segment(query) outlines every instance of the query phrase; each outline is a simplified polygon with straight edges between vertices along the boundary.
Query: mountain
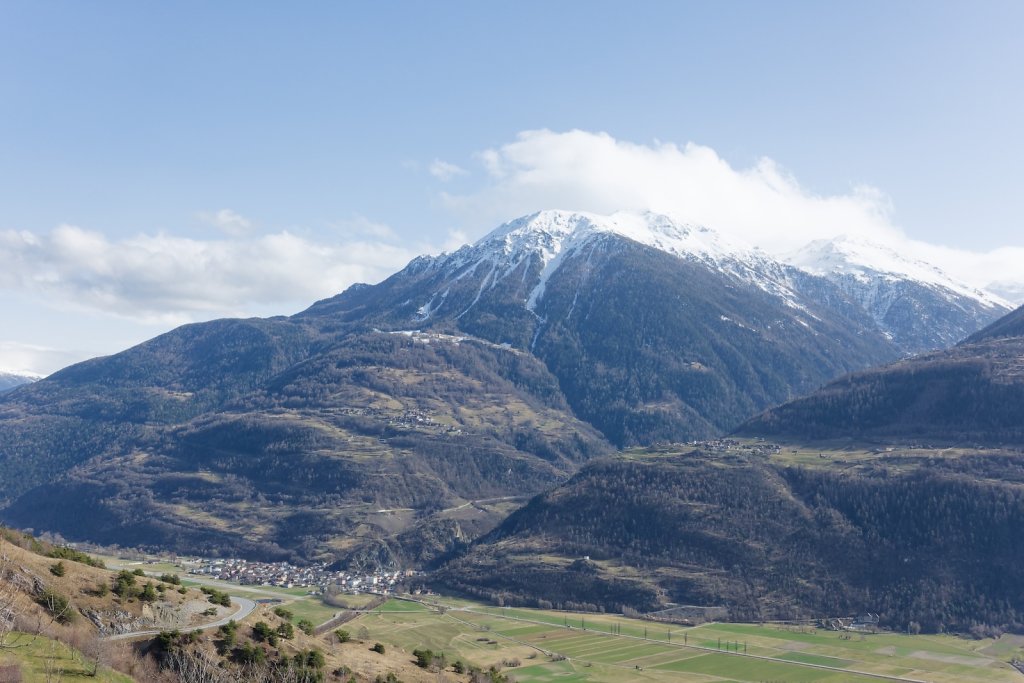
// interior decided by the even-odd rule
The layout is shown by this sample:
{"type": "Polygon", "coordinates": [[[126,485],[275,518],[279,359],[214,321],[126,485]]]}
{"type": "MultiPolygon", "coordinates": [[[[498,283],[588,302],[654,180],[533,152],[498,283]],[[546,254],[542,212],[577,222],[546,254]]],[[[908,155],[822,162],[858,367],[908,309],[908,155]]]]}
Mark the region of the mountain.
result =
{"type": "Polygon", "coordinates": [[[667,609],[666,615],[747,621],[802,619],[870,613],[880,614],[883,626],[903,630],[915,622],[925,631],[968,630],[981,624],[1018,628],[1024,617],[1024,567],[1019,560],[1024,537],[1024,468],[1017,454],[885,454],[846,460],[843,452],[802,462],[776,447],[762,443],[630,451],[591,462],[568,482],[535,498],[434,575],[435,585],[503,604],[614,611],[667,609]]]}
{"type": "Polygon", "coordinates": [[[505,224],[475,244],[451,254],[414,260],[406,269],[375,287],[358,287],[315,305],[298,317],[395,327],[405,326],[469,334],[531,352],[553,372],[573,411],[617,445],[701,438],[726,431],[757,410],[814,387],[835,375],[898,357],[899,351],[860,308],[826,280],[808,275],[702,227],[678,224],[660,215],[617,214],[610,217],[549,210],[505,224]]]}
{"type": "Polygon", "coordinates": [[[387,563],[409,562],[387,538],[422,527],[434,537],[439,523],[451,532],[445,543],[498,522],[503,507],[468,507],[468,501],[532,494],[563,480],[585,459],[608,449],[600,434],[568,413],[555,380],[533,356],[475,339],[351,330],[332,335],[300,322],[281,318],[266,320],[229,320],[186,326],[114,356],[81,363],[5,397],[0,406],[0,479],[4,480],[2,518],[22,528],[46,529],[103,543],[304,560],[327,552],[387,563]]]}
{"type": "Polygon", "coordinates": [[[600,216],[548,210],[513,221],[454,253],[420,258],[378,285],[357,285],[290,318],[224,320],[188,325],[118,354],[81,363],[0,398],[0,519],[24,528],[58,531],[69,538],[215,554],[420,564],[433,561],[496,525],[518,502],[563,482],[589,460],[621,446],[707,438],[731,430],[753,415],[846,373],[898,358],[905,350],[859,304],[828,278],[807,273],[699,226],[681,224],[656,214],[600,216]]]}
{"type": "Polygon", "coordinates": [[[30,375],[22,373],[18,373],[0,372],[0,393],[8,391],[22,385],[37,381],[40,377],[37,375],[30,375]]]}
{"type": "Polygon", "coordinates": [[[901,350],[908,354],[947,348],[1009,311],[1012,306],[1000,297],[959,283],[934,266],[905,257],[892,248],[862,239],[844,236],[833,239],[815,241],[785,258],[787,262],[809,273],[824,277],[861,305],[901,350]]]}
{"type": "Polygon", "coordinates": [[[966,339],[965,343],[969,344],[1004,338],[1011,338],[1024,337],[1024,307],[1020,307],[987,327],[975,333],[966,339]]]}
{"type": "Polygon", "coordinates": [[[929,353],[879,368],[852,374],[829,384],[813,394],[768,410],[742,426],[740,433],[807,439],[847,438],[951,444],[1024,445],[1024,308],[1012,312],[950,350],[929,353]]]}
{"type": "Polygon", "coordinates": [[[1016,305],[1024,304],[1024,283],[1019,282],[999,281],[990,283],[986,287],[987,291],[991,292],[1016,305]]]}

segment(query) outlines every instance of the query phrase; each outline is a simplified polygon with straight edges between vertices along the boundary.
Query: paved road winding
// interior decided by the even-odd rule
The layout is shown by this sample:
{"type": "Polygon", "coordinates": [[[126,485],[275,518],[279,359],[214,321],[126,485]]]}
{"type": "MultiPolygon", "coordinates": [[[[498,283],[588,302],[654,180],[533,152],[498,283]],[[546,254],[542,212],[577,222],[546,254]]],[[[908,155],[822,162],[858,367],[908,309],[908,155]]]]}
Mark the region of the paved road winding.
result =
{"type": "MultiPolygon", "coordinates": [[[[254,611],[256,603],[250,599],[231,595],[232,603],[238,606],[238,610],[233,614],[219,619],[215,621],[188,628],[188,631],[213,629],[226,624],[232,620],[238,621],[243,619],[254,611]]],[[[152,636],[156,635],[168,629],[148,629],[109,636],[105,637],[104,640],[113,641],[152,636]]]]}

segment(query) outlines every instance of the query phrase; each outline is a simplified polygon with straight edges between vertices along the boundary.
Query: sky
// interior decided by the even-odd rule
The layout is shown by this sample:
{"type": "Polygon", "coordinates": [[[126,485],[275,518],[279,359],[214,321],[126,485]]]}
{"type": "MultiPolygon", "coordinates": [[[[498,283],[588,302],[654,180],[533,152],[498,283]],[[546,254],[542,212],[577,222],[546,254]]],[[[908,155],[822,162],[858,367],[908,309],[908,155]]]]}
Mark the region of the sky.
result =
{"type": "Polygon", "coordinates": [[[842,233],[887,241],[975,286],[1024,282],[1023,192],[1024,47],[1024,2],[652,2],[188,2],[81,2],[0,0],[0,369],[45,374],[87,357],[112,353],[186,323],[226,316],[291,314],[358,281],[378,282],[419,254],[451,250],[520,215],[547,208],[595,211],[654,210],[717,228],[778,254],[842,233]]]}

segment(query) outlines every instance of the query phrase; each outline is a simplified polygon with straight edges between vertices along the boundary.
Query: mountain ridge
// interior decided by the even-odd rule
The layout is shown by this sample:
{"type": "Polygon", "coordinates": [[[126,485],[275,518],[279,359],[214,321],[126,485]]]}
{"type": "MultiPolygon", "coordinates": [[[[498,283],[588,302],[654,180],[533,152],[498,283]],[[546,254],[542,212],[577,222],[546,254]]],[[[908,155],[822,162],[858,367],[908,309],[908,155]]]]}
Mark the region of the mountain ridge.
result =
{"type": "Polygon", "coordinates": [[[932,352],[887,365],[858,372],[836,380],[809,395],[770,409],[740,426],[738,433],[813,439],[849,438],[898,441],[921,441],[949,444],[1024,445],[1024,307],[1012,312],[948,350],[932,352]]]}
{"type": "Polygon", "coordinates": [[[571,477],[584,463],[617,447],[708,438],[725,433],[766,408],[805,393],[840,375],[899,358],[905,353],[856,301],[835,284],[732,242],[709,229],[679,224],[657,214],[600,216],[543,211],[500,227],[478,243],[438,257],[419,257],[378,285],[356,285],[291,317],[216,321],[185,326],[115,355],[81,363],[0,399],[0,476],[5,482],[0,517],[20,526],[50,529],[72,538],[298,559],[356,557],[383,563],[425,562],[490,529],[510,510],[506,503],[465,507],[467,502],[529,497],[571,477]]]}
{"type": "Polygon", "coordinates": [[[0,394],[14,389],[19,386],[32,383],[42,379],[42,375],[33,374],[25,372],[10,372],[0,371],[0,394]]]}

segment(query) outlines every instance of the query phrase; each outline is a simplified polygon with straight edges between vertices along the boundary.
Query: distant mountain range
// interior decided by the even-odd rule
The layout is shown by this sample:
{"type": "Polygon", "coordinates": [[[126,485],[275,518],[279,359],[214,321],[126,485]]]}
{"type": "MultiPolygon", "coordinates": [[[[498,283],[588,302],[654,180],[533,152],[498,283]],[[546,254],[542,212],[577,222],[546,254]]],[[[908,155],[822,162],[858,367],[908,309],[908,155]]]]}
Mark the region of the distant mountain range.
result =
{"type": "Polygon", "coordinates": [[[999,296],[969,287],[956,281],[934,266],[904,257],[894,249],[864,240],[844,236],[831,240],[815,241],[786,258],[787,262],[807,272],[824,277],[835,284],[865,309],[880,328],[906,352],[915,353],[951,346],[993,320],[993,316],[1010,311],[1011,305],[999,296]]]}
{"type": "Polygon", "coordinates": [[[37,375],[32,375],[4,372],[0,372],[0,393],[8,391],[24,384],[35,382],[41,378],[37,375]]]}
{"type": "Polygon", "coordinates": [[[821,245],[786,264],[701,226],[684,225],[655,214],[601,216],[548,210],[518,219],[454,253],[419,258],[379,285],[357,285],[290,318],[228,320],[185,326],[122,353],[78,364],[0,398],[0,520],[102,542],[268,557],[339,557],[368,562],[428,562],[500,522],[510,506],[570,478],[587,461],[622,446],[707,438],[730,431],[760,411],[812,391],[838,376],[944,346],[1006,313],[1007,305],[914,263],[901,275],[891,256],[821,245]]]}

